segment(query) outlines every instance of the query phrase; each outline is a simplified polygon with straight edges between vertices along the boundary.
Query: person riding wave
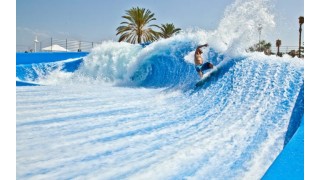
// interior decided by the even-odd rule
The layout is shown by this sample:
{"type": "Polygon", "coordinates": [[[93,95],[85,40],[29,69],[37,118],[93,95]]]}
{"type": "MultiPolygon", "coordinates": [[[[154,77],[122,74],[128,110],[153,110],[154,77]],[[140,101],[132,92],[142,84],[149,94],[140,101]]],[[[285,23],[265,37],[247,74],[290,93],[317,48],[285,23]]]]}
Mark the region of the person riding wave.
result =
{"type": "Polygon", "coordinates": [[[201,55],[203,53],[201,49],[202,47],[206,47],[209,45],[207,44],[203,44],[205,45],[201,45],[197,47],[195,53],[194,58],[195,68],[198,73],[201,79],[203,76],[203,71],[210,69],[212,69],[214,65],[209,62],[203,63],[203,59],[201,55]]]}

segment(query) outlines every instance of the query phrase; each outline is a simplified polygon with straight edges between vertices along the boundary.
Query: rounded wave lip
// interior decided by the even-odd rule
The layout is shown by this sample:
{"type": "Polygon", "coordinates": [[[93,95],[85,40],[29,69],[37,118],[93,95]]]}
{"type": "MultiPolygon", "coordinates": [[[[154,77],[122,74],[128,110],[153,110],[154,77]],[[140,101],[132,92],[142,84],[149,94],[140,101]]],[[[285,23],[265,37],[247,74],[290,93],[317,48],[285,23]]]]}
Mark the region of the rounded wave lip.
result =
{"type": "Polygon", "coordinates": [[[70,59],[53,62],[32,63],[30,64],[22,64],[16,65],[16,77],[17,81],[21,81],[16,83],[19,85],[28,85],[36,84],[38,85],[43,84],[43,79],[46,79],[54,74],[72,73],[79,68],[79,67],[83,61],[82,57],[78,58],[72,58],[70,59]]]}

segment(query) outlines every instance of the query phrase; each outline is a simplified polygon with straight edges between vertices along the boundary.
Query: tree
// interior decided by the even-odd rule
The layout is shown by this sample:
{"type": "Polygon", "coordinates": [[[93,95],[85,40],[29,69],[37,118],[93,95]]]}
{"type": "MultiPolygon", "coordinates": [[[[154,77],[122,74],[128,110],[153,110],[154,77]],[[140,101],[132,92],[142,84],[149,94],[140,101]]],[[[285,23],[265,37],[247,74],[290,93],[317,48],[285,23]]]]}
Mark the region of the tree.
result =
{"type": "Polygon", "coordinates": [[[267,44],[265,40],[262,40],[261,42],[254,45],[250,47],[249,46],[249,51],[252,52],[256,51],[263,52],[261,51],[265,52],[270,51],[271,45],[270,41],[269,44],[268,42],[267,44]]]}
{"type": "Polygon", "coordinates": [[[126,11],[126,15],[121,17],[127,20],[126,22],[121,22],[122,26],[117,27],[117,34],[115,35],[120,35],[119,42],[124,41],[134,44],[137,43],[147,42],[151,42],[157,40],[158,38],[158,33],[151,28],[152,27],[159,27],[156,25],[147,25],[152,21],[157,19],[155,18],[154,17],[154,13],[151,13],[151,11],[144,8],[138,8],[140,7],[134,8],[134,7],[129,10],[126,11]]]}
{"type": "Polygon", "coordinates": [[[182,30],[179,28],[175,28],[175,27],[172,22],[170,25],[169,23],[165,23],[167,24],[160,24],[162,25],[157,27],[160,28],[161,32],[159,32],[159,36],[163,38],[168,38],[180,32],[182,30]]]}

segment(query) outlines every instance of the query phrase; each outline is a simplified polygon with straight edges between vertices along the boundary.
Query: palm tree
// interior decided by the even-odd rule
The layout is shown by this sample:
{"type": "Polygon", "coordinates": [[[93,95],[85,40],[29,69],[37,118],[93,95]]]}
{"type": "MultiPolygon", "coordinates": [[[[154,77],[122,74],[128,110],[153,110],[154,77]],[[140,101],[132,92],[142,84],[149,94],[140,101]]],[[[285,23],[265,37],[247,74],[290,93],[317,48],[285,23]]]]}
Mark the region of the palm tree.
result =
{"type": "Polygon", "coordinates": [[[154,41],[158,39],[158,33],[151,28],[152,27],[159,27],[156,25],[147,25],[152,21],[157,19],[155,18],[154,17],[154,13],[151,13],[151,11],[144,8],[140,8],[139,7],[135,8],[131,8],[131,9],[126,11],[126,15],[121,17],[126,19],[128,21],[126,22],[122,22],[123,26],[119,26],[117,29],[117,34],[115,35],[121,35],[118,41],[121,42],[121,41],[125,41],[133,44],[135,43],[150,42],[154,41]]]}
{"type": "Polygon", "coordinates": [[[175,27],[172,22],[171,24],[167,23],[165,23],[167,24],[161,24],[161,27],[158,26],[159,29],[160,27],[161,32],[159,32],[159,36],[163,38],[168,38],[174,35],[175,34],[179,33],[182,30],[179,28],[175,28],[175,27]]]}
{"type": "Polygon", "coordinates": [[[249,47],[249,50],[250,52],[259,51],[261,52],[262,51],[270,50],[271,46],[271,43],[270,42],[268,43],[264,40],[260,41],[259,43],[252,45],[254,46],[249,47]]]}

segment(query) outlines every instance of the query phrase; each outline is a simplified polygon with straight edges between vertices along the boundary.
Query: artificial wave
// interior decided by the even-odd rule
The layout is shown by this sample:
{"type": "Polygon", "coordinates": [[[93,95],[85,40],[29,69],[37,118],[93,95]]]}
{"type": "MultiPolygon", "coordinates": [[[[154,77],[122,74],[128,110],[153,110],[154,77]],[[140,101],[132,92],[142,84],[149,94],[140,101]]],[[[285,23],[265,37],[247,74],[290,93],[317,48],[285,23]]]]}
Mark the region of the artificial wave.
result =
{"type": "Polygon", "coordinates": [[[296,112],[296,102],[303,100],[304,72],[303,61],[299,58],[267,56],[262,53],[248,53],[244,50],[253,42],[249,40],[257,22],[272,26],[274,17],[266,13],[265,2],[244,1],[257,15],[242,28],[234,23],[241,13],[243,18],[250,16],[251,11],[241,12],[243,1],[237,1],[226,10],[225,16],[216,31],[192,30],[183,32],[169,39],[164,39],[143,46],[109,41],[97,46],[85,57],[54,62],[23,65],[17,65],[17,80],[40,85],[17,87],[17,179],[52,178],[70,179],[74,178],[133,179],[260,179],[283,148],[287,137],[288,128],[294,111],[296,120],[302,119],[303,109],[296,112]],[[221,70],[202,87],[194,87],[199,78],[193,65],[193,56],[196,45],[209,43],[209,47],[204,49],[204,59],[214,64],[221,70]],[[230,30],[223,33],[222,29],[230,30]]]}

